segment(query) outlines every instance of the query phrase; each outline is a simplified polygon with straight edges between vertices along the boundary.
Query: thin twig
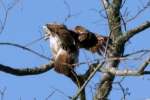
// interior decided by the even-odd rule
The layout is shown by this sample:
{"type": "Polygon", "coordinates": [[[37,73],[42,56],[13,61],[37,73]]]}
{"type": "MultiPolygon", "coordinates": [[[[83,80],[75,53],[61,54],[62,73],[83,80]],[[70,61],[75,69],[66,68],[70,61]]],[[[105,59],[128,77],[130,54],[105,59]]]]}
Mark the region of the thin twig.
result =
{"type": "Polygon", "coordinates": [[[45,36],[38,38],[24,45],[26,47],[27,47],[35,43],[40,41],[41,40],[45,38],[45,36]]]}
{"type": "Polygon", "coordinates": [[[127,57],[135,55],[141,53],[145,53],[143,54],[148,53],[150,52],[150,50],[146,50],[145,48],[145,50],[143,49],[141,50],[140,50],[130,53],[123,55],[123,57],[127,57]]]}
{"type": "Polygon", "coordinates": [[[127,22],[129,22],[135,19],[141,14],[143,13],[141,12],[144,12],[149,6],[150,8],[150,1],[148,1],[145,6],[141,9],[131,18],[126,21],[127,22]]]}
{"type": "Polygon", "coordinates": [[[21,45],[13,43],[3,42],[4,43],[0,43],[0,45],[6,45],[4,46],[8,45],[6,46],[12,46],[23,49],[24,50],[28,51],[36,55],[49,61],[50,60],[52,59],[50,58],[45,56],[33,50],[21,45]]]}
{"type": "Polygon", "coordinates": [[[54,91],[48,95],[45,100],[49,100],[51,98],[49,97],[53,97],[51,96],[56,92],[54,91]]]}
{"type": "Polygon", "coordinates": [[[67,1],[65,0],[64,0],[64,4],[66,7],[68,11],[67,17],[66,15],[64,22],[63,20],[63,23],[65,23],[72,17],[77,16],[81,13],[71,14],[71,8],[67,1]]]}
{"type": "MultiPolygon", "coordinates": [[[[112,32],[110,24],[110,21],[108,20],[109,28],[110,32],[108,36],[107,43],[106,41],[106,46],[104,54],[104,58],[106,58],[108,46],[110,41],[110,39],[112,32]]],[[[103,5],[105,10],[107,20],[108,18],[109,19],[109,16],[107,11],[108,7],[109,5],[110,7],[109,1],[105,0],[102,0],[103,5]]]]}
{"type": "Polygon", "coordinates": [[[118,85],[120,89],[116,88],[117,90],[121,90],[122,94],[123,94],[123,98],[120,100],[126,100],[126,93],[125,89],[122,85],[120,81],[118,82],[113,82],[113,84],[117,84],[118,85]]]}
{"type": "Polygon", "coordinates": [[[104,62],[101,63],[97,65],[97,66],[87,79],[81,87],[76,94],[72,99],[72,100],[76,100],[82,91],[93,77],[95,74],[99,69],[100,68],[103,66],[104,62]]]}
{"type": "Polygon", "coordinates": [[[5,11],[5,13],[3,23],[1,20],[1,24],[0,35],[2,33],[5,27],[8,17],[8,16],[10,12],[15,6],[15,5],[19,3],[20,0],[15,0],[10,7],[6,8],[5,4],[4,4],[3,0],[0,0],[1,4],[3,7],[5,11]]]}
{"type": "Polygon", "coordinates": [[[125,6],[126,0],[124,0],[121,5],[121,8],[123,8],[124,4],[125,6]]]}
{"type": "Polygon", "coordinates": [[[5,86],[4,89],[1,91],[0,89],[1,100],[4,100],[4,96],[7,88],[5,86]]]}
{"type": "Polygon", "coordinates": [[[68,99],[71,99],[71,96],[66,95],[64,92],[56,88],[51,86],[50,88],[54,89],[54,91],[59,93],[63,96],[68,99]]]}

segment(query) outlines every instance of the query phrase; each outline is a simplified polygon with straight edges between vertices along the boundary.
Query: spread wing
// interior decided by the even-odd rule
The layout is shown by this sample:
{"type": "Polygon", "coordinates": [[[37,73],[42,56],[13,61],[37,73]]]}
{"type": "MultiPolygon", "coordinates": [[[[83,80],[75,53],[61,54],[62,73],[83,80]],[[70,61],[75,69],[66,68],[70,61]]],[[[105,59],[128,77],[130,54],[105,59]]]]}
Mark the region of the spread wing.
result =
{"type": "Polygon", "coordinates": [[[101,55],[105,52],[106,44],[106,43],[108,39],[108,37],[96,34],[92,32],[91,32],[82,26],[76,26],[74,30],[78,35],[78,39],[79,43],[78,43],[80,48],[84,48],[93,52],[97,52],[101,55]]]}

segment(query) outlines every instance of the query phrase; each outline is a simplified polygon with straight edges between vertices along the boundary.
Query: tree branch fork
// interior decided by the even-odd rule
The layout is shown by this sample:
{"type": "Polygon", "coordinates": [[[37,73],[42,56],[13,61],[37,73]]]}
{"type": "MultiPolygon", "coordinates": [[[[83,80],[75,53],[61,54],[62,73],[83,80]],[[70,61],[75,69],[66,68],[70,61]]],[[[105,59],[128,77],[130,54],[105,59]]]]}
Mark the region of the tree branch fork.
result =
{"type": "Polygon", "coordinates": [[[137,76],[146,75],[150,74],[150,71],[145,71],[145,70],[147,66],[142,66],[138,69],[133,70],[129,69],[120,70],[113,67],[105,67],[104,69],[104,67],[99,70],[100,72],[105,73],[110,73],[111,75],[118,76],[137,76]]]}

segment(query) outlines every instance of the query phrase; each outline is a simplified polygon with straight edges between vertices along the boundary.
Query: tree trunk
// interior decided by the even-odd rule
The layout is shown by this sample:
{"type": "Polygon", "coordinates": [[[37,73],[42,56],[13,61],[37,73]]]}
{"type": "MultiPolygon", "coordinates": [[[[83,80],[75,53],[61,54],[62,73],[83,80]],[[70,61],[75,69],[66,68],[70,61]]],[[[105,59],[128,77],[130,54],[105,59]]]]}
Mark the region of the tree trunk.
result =
{"type": "MultiPolygon", "coordinates": [[[[108,20],[109,27],[110,31],[110,39],[112,40],[112,44],[110,44],[111,48],[112,48],[110,52],[108,49],[106,56],[106,60],[105,64],[106,63],[104,67],[118,67],[120,61],[119,60],[113,61],[107,61],[108,58],[113,57],[118,57],[122,56],[122,55],[124,51],[124,44],[116,43],[116,41],[122,34],[121,24],[120,9],[122,1],[123,0],[113,0],[112,2],[109,0],[102,0],[106,13],[108,20]]],[[[111,73],[104,73],[102,76],[100,83],[97,89],[96,94],[94,99],[97,100],[108,100],[108,96],[112,88],[112,84],[115,77],[116,76],[109,74],[111,73]]]]}

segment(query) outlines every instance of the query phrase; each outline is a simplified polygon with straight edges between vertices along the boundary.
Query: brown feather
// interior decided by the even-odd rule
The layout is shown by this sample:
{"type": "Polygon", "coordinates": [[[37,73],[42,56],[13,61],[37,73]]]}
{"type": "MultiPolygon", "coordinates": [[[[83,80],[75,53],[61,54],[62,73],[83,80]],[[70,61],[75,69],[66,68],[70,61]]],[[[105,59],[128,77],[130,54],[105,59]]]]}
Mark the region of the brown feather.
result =
{"type": "MultiPolygon", "coordinates": [[[[55,51],[55,52],[51,52],[56,54],[53,54],[55,63],[54,62],[55,67],[55,71],[56,71],[63,74],[68,75],[73,72],[71,71],[74,69],[75,65],[78,61],[78,57],[79,53],[78,47],[75,42],[75,40],[72,35],[70,31],[69,31],[65,25],[53,24],[48,24],[46,25],[48,29],[50,34],[49,39],[54,39],[54,40],[55,42],[52,44],[51,49],[55,51]],[[60,43],[57,43],[57,41],[55,41],[55,39],[59,40],[58,42],[60,43]],[[56,50],[55,50],[55,46],[58,49],[56,50]]],[[[53,42],[53,41],[49,41],[52,42],[53,42]]]]}

